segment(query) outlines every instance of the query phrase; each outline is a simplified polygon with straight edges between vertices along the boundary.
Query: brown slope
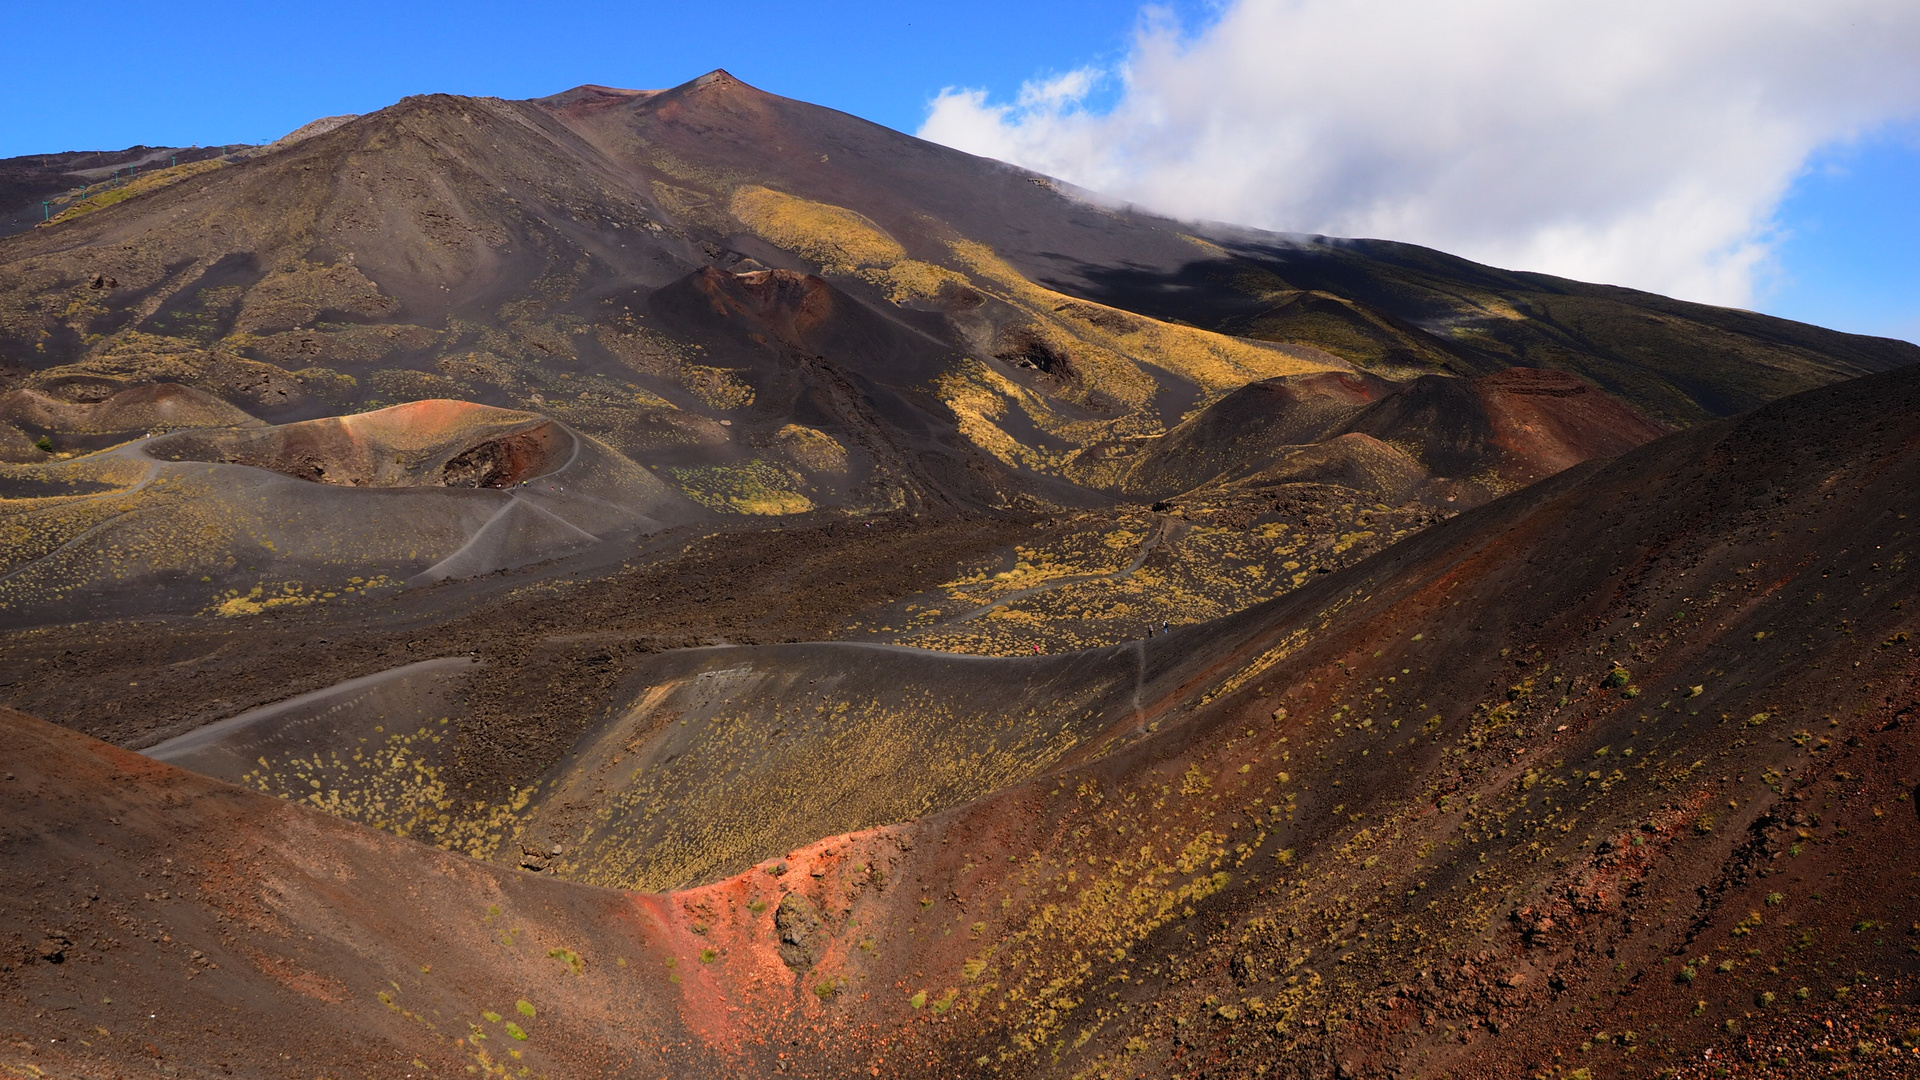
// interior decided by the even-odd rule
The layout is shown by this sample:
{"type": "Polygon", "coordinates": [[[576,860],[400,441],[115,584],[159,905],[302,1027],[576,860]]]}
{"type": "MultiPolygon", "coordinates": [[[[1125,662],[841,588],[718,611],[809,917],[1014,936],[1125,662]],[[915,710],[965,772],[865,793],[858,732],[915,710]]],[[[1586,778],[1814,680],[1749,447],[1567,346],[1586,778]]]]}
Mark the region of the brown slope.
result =
{"type": "MultiPolygon", "coordinates": [[[[1468,379],[1428,374],[1404,383],[1336,373],[1289,377],[1253,384],[1226,397],[1161,438],[1144,445],[1127,473],[1121,489],[1138,498],[1167,498],[1207,484],[1246,480],[1280,469],[1259,482],[1272,484],[1279,475],[1313,480],[1312,461],[1326,460],[1337,469],[1348,467],[1350,455],[1332,449],[1302,460],[1299,448],[1345,435],[1363,435],[1394,446],[1409,460],[1393,474],[1419,469],[1435,480],[1474,480],[1481,490],[1472,502],[1528,484],[1594,457],[1613,457],[1659,436],[1667,429],[1574,375],[1545,369],[1514,368],[1468,379]]],[[[1397,479],[1380,490],[1381,497],[1396,502],[1410,494],[1397,479]]],[[[1450,483],[1447,494],[1460,494],[1461,487],[1450,483]]],[[[1329,472],[1324,482],[1342,482],[1329,472]]]]}
{"type": "Polygon", "coordinates": [[[1096,266],[1061,262],[1057,275],[1029,269],[1043,280],[1100,302],[1229,333],[1283,343],[1310,342],[1359,366],[1396,378],[1426,372],[1489,373],[1515,365],[1569,370],[1665,423],[1680,426],[1748,410],[1780,396],[1852,376],[1920,361],[1920,348],[1909,342],[1833,331],[1746,311],[1691,303],[1634,290],[1489,267],[1433,250],[1387,241],[1275,235],[1218,225],[1197,230],[1220,247],[1212,256],[1180,265],[1096,266]]]}
{"type": "Polygon", "coordinates": [[[45,462],[49,451],[25,448],[44,437],[54,453],[98,449],[154,433],[184,428],[259,425],[259,421],[223,400],[177,383],[137,385],[95,398],[82,386],[67,386],[58,396],[39,390],[17,390],[0,397],[0,446],[9,441],[22,450],[10,454],[0,451],[0,460],[22,463],[45,462]]]}
{"type": "Polygon", "coordinates": [[[1140,450],[1126,475],[1122,489],[1139,498],[1164,498],[1197,487],[1217,477],[1243,475],[1259,470],[1282,448],[1316,443],[1335,436],[1368,405],[1397,390],[1396,385],[1372,375],[1328,372],[1266,380],[1240,388],[1140,450]]]}
{"type": "Polygon", "coordinates": [[[490,868],[200,777],[7,710],[0,710],[9,750],[0,796],[5,826],[0,852],[9,884],[0,899],[0,995],[7,1003],[0,1075],[102,1078],[154,1072],[178,1076],[403,1075],[530,1067],[550,1076],[628,1075],[720,1065],[705,1048],[690,1048],[677,1010],[663,1001],[668,953],[654,901],[490,868]],[[510,1037],[508,1019],[530,1037],[510,1037]]]}
{"type": "Polygon", "coordinates": [[[173,163],[187,164],[223,156],[227,147],[158,147],[134,146],[121,151],[49,153],[0,159],[0,237],[34,228],[84,195],[116,189],[129,176],[171,167],[173,163]]]}
{"type": "Polygon", "coordinates": [[[1500,483],[1517,488],[1591,458],[1616,456],[1665,433],[1667,429],[1576,376],[1553,370],[1517,368],[1465,380],[1425,376],[1355,419],[1352,430],[1410,444],[1421,461],[1438,476],[1465,477],[1478,473],[1492,473],[1500,483]]]}
{"type": "Polygon", "coordinates": [[[1032,476],[1017,479],[1004,464],[965,446],[943,404],[929,391],[938,378],[964,362],[964,356],[939,336],[889,318],[819,276],[786,270],[724,271],[709,266],[651,292],[646,301],[651,326],[701,344],[700,357],[752,391],[716,410],[752,433],[737,439],[740,457],[793,438],[789,425],[798,425],[815,442],[823,434],[837,450],[836,468],[800,461],[809,479],[803,489],[820,504],[872,507],[898,497],[914,510],[1003,507],[1028,483],[1070,502],[1088,498],[1032,476]]]}
{"type": "MultiPolygon", "coordinates": [[[[579,217],[606,229],[640,225],[647,206],[609,183],[605,165],[557,126],[539,124],[541,113],[499,102],[432,97],[414,99],[239,166],[203,175],[148,197],[119,204],[69,224],[8,240],[9,291],[59,289],[88,265],[115,282],[87,323],[90,333],[111,333],[131,324],[159,334],[169,329],[159,317],[169,298],[187,302],[201,287],[239,287],[255,294],[254,303],[218,307],[204,313],[221,335],[234,328],[264,336],[309,325],[322,313],[367,319],[406,313],[416,321],[460,309],[492,319],[499,296],[524,296],[552,264],[605,248],[618,252],[617,241],[574,223],[579,217]],[[323,267],[319,277],[301,276],[309,259],[323,267]]],[[[53,342],[35,351],[41,361],[73,358],[77,346],[56,332],[53,342]]],[[[635,251],[629,265],[641,269],[645,256],[635,251]]]]}
{"type": "MultiPolygon", "coordinates": [[[[1072,407],[1178,417],[1196,393],[1219,394],[1246,380],[1244,371],[1194,370],[1178,362],[1156,374],[1102,370],[1104,348],[1163,365],[1181,349],[1145,349],[1126,314],[1033,288],[1017,276],[1148,314],[1281,340],[1315,358],[1306,367],[1379,362],[1396,371],[1434,361],[1484,373],[1516,363],[1572,369],[1671,421],[1728,413],[1821,381],[1913,360],[1910,347],[1492,269],[1415,248],[1221,232],[1222,247],[1171,221],[1074,199],[1044,178],[938,147],[835,112],[765,94],[718,72],[665,92],[629,92],[590,87],[532,104],[438,96],[413,99],[270,153],[0,246],[0,345],[31,370],[77,362],[99,373],[203,380],[246,407],[275,406],[289,419],[328,412],[325,398],[395,400],[408,387],[523,409],[551,392],[560,373],[603,379],[602,395],[633,379],[633,299],[702,265],[738,266],[743,255],[785,269],[830,271],[880,288],[860,298],[883,317],[930,328],[948,345],[982,362],[1039,351],[1078,375],[1032,385],[1075,421],[1072,407]],[[1353,347],[1345,330],[1283,332],[1247,321],[1305,289],[1395,338],[1425,337],[1407,362],[1353,347]],[[821,216],[827,235],[742,209],[742,193],[821,216]],[[846,262],[847,222],[900,248],[877,263],[846,262]],[[104,297],[76,291],[103,279],[115,283],[104,297]]],[[[602,419],[660,445],[699,443],[652,414],[602,419]]],[[[671,373],[640,371],[639,383],[684,409],[693,404],[671,373]]],[[[1013,363],[998,372],[1019,384],[1026,378],[1013,363]]]]}
{"type": "Polygon", "coordinates": [[[136,617],[171,610],[214,616],[256,615],[274,606],[300,605],[538,563],[707,520],[706,513],[633,461],[549,418],[458,401],[430,401],[288,425],[182,429],[69,460],[0,470],[10,498],[0,509],[0,612],[11,626],[136,617]]]}
{"type": "MultiPolygon", "coordinates": [[[[781,447],[782,429],[806,418],[766,405],[744,418],[732,410],[764,389],[768,403],[794,404],[779,386],[761,387],[730,352],[727,328],[693,324],[678,336],[652,329],[649,295],[710,264],[708,230],[678,225],[642,176],[604,157],[532,104],[437,97],[410,100],[238,165],[9,242],[0,262],[0,352],[26,359],[29,387],[87,378],[110,389],[158,378],[191,383],[282,422],[422,397],[457,397],[502,406],[553,412],[652,466],[694,471],[675,480],[698,496],[703,468],[779,477],[825,504],[898,505],[899,484],[863,475],[848,486],[805,481],[806,463],[781,447]],[[43,311],[49,293],[68,298],[68,315],[43,311]]],[[[938,475],[959,483],[971,499],[975,473],[995,466],[954,434],[944,406],[931,399],[903,407],[900,392],[924,393],[925,364],[881,372],[879,382],[841,387],[853,412],[881,410],[911,453],[955,459],[908,477],[907,499],[940,497],[938,475]]],[[[853,350],[852,363],[904,336],[941,371],[957,360],[951,341],[864,301],[842,296],[860,330],[816,341],[806,359],[853,350]]],[[[859,460],[867,433],[829,432],[859,460]]]]}
{"type": "MultiPolygon", "coordinates": [[[[1212,655],[1212,670],[1158,700],[1159,737],[896,832],[829,840],[785,860],[821,921],[796,960],[830,1004],[819,1016],[834,1038],[800,1073],[823,1075],[883,1055],[933,1074],[1114,1075],[1501,1076],[1678,1068],[1680,1076],[1780,1059],[1791,1073],[1836,1054],[1863,1076],[1907,1076],[1920,970],[1905,929],[1913,885],[1902,853],[1920,834],[1911,795],[1920,760],[1907,733],[1920,706],[1920,653],[1913,636],[1915,474],[1920,471],[1920,377],[1900,372],[1798,396],[1743,419],[1666,438],[1605,466],[1587,466],[1445,524],[1274,606],[1156,642],[1152,652],[1212,655]],[[888,890],[863,891],[842,865],[889,859],[888,890]]],[[[765,932],[725,900],[734,884],[712,890],[718,942],[765,932]]],[[[750,1009],[782,998],[735,985],[728,999],[750,1009]]]]}

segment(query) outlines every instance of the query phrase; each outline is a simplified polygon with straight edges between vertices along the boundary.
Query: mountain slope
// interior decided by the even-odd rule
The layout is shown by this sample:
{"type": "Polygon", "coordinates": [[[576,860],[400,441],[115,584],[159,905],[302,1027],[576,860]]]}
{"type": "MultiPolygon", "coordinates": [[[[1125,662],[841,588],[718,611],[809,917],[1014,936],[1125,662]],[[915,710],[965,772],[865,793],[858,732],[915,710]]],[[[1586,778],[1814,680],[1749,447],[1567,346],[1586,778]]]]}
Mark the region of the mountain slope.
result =
{"type": "MultiPolygon", "coordinates": [[[[1614,290],[1498,271],[1406,245],[1316,240],[1193,227],[1080,199],[1044,178],[912,139],[840,113],[771,96],[717,72],[670,91],[643,93],[586,88],[534,103],[419,97],[229,168],[0,245],[0,346],[39,383],[85,373],[204,382],[248,408],[279,406],[293,420],[352,403],[454,395],[510,407],[566,407],[564,419],[638,457],[714,465],[776,460],[746,432],[717,432],[701,420],[718,414],[766,433],[745,401],[760,380],[734,347],[716,364],[686,354],[711,347],[709,326],[653,328],[653,291],[711,268],[821,273],[880,334],[913,341],[926,359],[890,373],[887,390],[918,395],[935,432],[1010,466],[1098,484],[1073,452],[1105,437],[1157,434],[1194,406],[1257,378],[1369,364],[1394,377],[1437,369],[1483,374],[1517,364],[1567,368],[1672,424],[1732,413],[1806,386],[1920,359],[1914,347],[1614,290]],[[1376,349],[1322,316],[1338,308],[1392,339],[1376,349]],[[264,401],[240,387],[265,381],[281,393],[264,401]]],[[[839,360],[838,342],[765,339],[772,353],[839,360]]]]}
{"type": "MultiPolygon", "coordinates": [[[[197,572],[141,610],[183,616],[294,580],[219,535],[155,515],[81,475],[155,429],[94,430],[98,403],[196,391],[225,406],[185,410],[162,426],[301,423],[424,400],[458,400],[546,418],[609,448],[701,509],[678,517],[691,532],[775,526],[796,519],[902,513],[969,521],[1020,515],[1073,515],[1077,549],[1058,542],[1055,575],[1084,582],[1010,602],[956,630],[947,602],[891,597],[912,619],[875,616],[858,624],[895,638],[984,653],[1102,644],[1243,607],[1366,554],[1427,521],[1586,457],[1806,387],[1919,359],[1920,349],[1617,290],[1500,271],[1406,245],[1302,238],[1172,222],[829,110],[765,94],[719,72],[659,93],[586,87],[534,102],[427,95],[242,154],[84,214],[0,240],[0,389],[11,390],[0,446],[10,528],[37,536],[33,521],[67,521],[80,567],[112,565],[108,540],[136,525],[185,565],[225,565],[243,581],[197,572]],[[1400,405],[1299,444],[1273,434],[1231,439],[1197,456],[1186,441],[1237,409],[1232,431],[1269,426],[1251,389],[1277,380],[1354,379],[1400,405]],[[1546,414],[1475,420],[1468,380],[1582,379],[1600,393],[1591,416],[1649,416],[1521,447],[1546,414]],[[1145,531],[1150,561],[1116,580],[1145,531]],[[1515,363],[1566,374],[1505,376],[1515,363]],[[1143,522],[1158,501],[1179,520],[1143,522]]],[[[404,580],[390,559],[293,581],[306,592],[336,592],[341,579],[404,580]]],[[[0,578],[33,579],[40,546],[12,544],[0,578]]],[[[0,617],[23,627],[59,617],[57,606],[16,604],[0,617]]],[[[599,566],[628,556],[592,529],[599,566]]],[[[34,581],[47,597],[92,584],[34,581]]],[[[952,566],[948,594],[979,568],[952,566]]]]}
{"type": "Polygon", "coordinates": [[[711,1069],[728,1057],[698,1044],[664,994],[669,946],[659,933],[657,900],[532,878],[426,848],[189,773],[1,709],[10,754],[0,791],[6,825],[0,847],[11,885],[0,898],[0,978],[12,1038],[0,1047],[0,1075],[111,1078],[133,1070],[191,1077],[343,1073],[404,1076],[410,1071],[508,1075],[525,1066],[553,1076],[605,1075],[622,1068],[711,1069]]]}
{"type": "MultiPolygon", "coordinates": [[[[1715,1061],[1800,1067],[1839,1054],[1868,1076],[1906,1072],[1920,968],[1903,928],[1913,882],[1898,854],[1920,829],[1911,798],[1920,759],[1906,735],[1920,688],[1912,626],[1914,501],[1920,377],[1905,371],[1798,396],[1743,419],[1669,437],[1605,466],[1588,466],[1433,528],[1349,571],[1244,615],[1157,641],[1151,650],[1211,661],[1146,701],[1157,735],[896,832],[830,839],[784,858],[787,871],[836,860],[794,888],[823,919],[797,966],[827,1004],[815,1022],[833,1032],[822,1074],[896,1039],[893,1055],[930,1055],[934,1071],[1048,1075],[1393,1075],[1408,1069],[1473,1077],[1638,1069],[1707,1076],[1715,1061]],[[836,866],[885,857],[889,891],[861,891],[836,866]],[[951,1005],[941,1018],[915,1012],[925,1002],[951,1005]],[[897,997],[858,991],[891,981],[897,997]]],[[[750,914],[720,906],[709,934],[726,945],[766,931],[750,914]]],[[[779,985],[730,995],[744,1009],[786,1000],[779,985]]]]}
{"type": "MultiPolygon", "coordinates": [[[[269,1071],[289,1015],[378,1037],[306,1037],[299,1049],[312,1069],[369,1067],[394,1045],[434,1063],[472,1051],[433,1038],[479,1031],[496,1060],[508,999],[521,996],[561,1031],[524,1044],[553,1075],[596,1075],[624,1056],[666,1075],[1399,1075],[1512,1076],[1782,1069],[1798,1074],[1843,1059],[1856,1077],[1908,1075],[1920,969],[1906,931],[1919,757],[1908,734],[1920,704],[1920,649],[1913,638],[1920,376],[1906,370],[1817,390],[1572,470],[1442,523],[1354,567],[1231,618],[1141,642],[1135,738],[914,822],[765,851],[753,870],[646,901],[479,866],[172,771],[14,716],[6,857],[38,890],[5,895],[17,931],[6,993],[59,1009],[17,1014],[25,1045],[76,1075],[129,1068],[139,1040],[71,1047],[92,1028],[127,1028],[107,973],[196,1011],[226,979],[339,998],[324,1008],[253,988],[239,1067],[269,1071]],[[219,912],[293,930],[255,961],[220,938],[219,912]],[[121,912],[162,941],[109,945],[92,924],[121,912]],[[173,968],[149,961],[169,947],[200,949],[173,968]],[[223,835],[300,841],[226,849],[223,835]],[[216,848],[230,876],[205,875],[216,848]],[[594,1025],[612,999],[624,1018],[594,1025]]],[[[974,661],[1028,672],[1038,660],[974,661]]]]}

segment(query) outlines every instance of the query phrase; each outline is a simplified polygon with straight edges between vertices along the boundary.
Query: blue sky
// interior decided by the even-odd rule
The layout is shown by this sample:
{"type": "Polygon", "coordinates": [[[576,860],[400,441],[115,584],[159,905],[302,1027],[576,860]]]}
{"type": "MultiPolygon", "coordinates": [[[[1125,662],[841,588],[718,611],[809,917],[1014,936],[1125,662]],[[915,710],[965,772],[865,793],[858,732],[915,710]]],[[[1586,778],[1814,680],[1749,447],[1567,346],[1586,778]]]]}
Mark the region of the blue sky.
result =
{"type": "Polygon", "coordinates": [[[1818,154],[1782,204],[1776,216],[1783,235],[1776,252],[1776,269],[1762,283],[1761,304],[1771,314],[1838,328],[1920,341],[1920,126],[1897,125],[1857,141],[1840,144],[1818,154]]]}
{"type": "Polygon", "coordinates": [[[443,92],[520,98],[544,95],[588,82],[639,88],[667,88],[719,67],[765,89],[851,112],[911,132],[924,120],[928,102],[946,85],[984,86],[1009,92],[1039,73],[1122,55],[1141,5],[1107,0],[973,1],[962,4],[700,2],[552,5],[488,2],[129,3],[111,0],[79,7],[42,6],[8,18],[9,35],[32,46],[11,48],[0,78],[8,119],[0,128],[0,156],[106,146],[254,141],[273,138],[317,116],[371,111],[414,93],[443,92]]]}
{"type": "MultiPolygon", "coordinates": [[[[1082,115],[1111,110],[1123,83],[1116,74],[1134,55],[1142,5],[1108,0],[976,1],[965,4],[785,3],[557,5],[494,3],[100,3],[79,7],[37,7],[7,20],[16,45],[0,75],[0,156],[132,145],[264,141],[321,115],[374,110],[410,93],[437,92],[533,97],[586,82],[635,87],[667,87],[719,66],[764,89],[841,109],[910,132],[927,123],[931,103],[947,88],[979,89],[985,102],[1015,102],[1023,84],[1079,69],[1106,73],[1091,96],[1070,103],[1082,115]]],[[[1849,330],[1920,338],[1920,126],[1878,128],[1815,152],[1773,212],[1746,296],[1759,310],[1849,330]]],[[[1192,37],[1257,0],[1158,4],[1192,37]]],[[[1461,245],[1462,253],[1493,260],[1507,247],[1461,245]]],[[[1612,279],[1657,288],[1668,279],[1628,280],[1624,272],[1612,279]]]]}

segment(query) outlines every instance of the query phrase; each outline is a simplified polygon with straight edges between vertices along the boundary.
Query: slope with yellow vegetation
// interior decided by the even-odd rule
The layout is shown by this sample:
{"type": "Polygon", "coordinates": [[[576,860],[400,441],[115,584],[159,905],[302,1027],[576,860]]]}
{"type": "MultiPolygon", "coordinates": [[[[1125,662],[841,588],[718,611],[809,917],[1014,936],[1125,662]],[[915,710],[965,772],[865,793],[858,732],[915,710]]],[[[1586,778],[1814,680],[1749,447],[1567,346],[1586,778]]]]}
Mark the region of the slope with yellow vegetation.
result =
{"type": "Polygon", "coordinates": [[[172,185],[193,177],[222,168],[226,163],[217,159],[208,159],[161,169],[82,197],[44,223],[43,227],[64,223],[116,204],[172,185]]]}
{"type": "Polygon", "coordinates": [[[1156,403],[1169,380],[1197,388],[1196,409],[1247,383],[1280,375],[1347,368],[1336,356],[1318,350],[1253,342],[1080,300],[1033,283],[985,244],[949,235],[942,257],[953,266],[911,258],[905,245],[867,216],[842,206],[805,199],[756,184],[737,187],[728,203],[735,217],[755,235],[817,265],[823,274],[856,277],[883,290],[896,305],[965,292],[999,301],[1005,333],[1023,334],[1068,362],[1075,377],[1031,390],[976,359],[937,378],[935,390],[957,418],[967,438],[1005,464],[1102,486],[1111,479],[1098,459],[1078,460],[1087,447],[1112,439],[1156,435],[1181,417],[1162,416],[1156,403]],[[1008,423],[1034,427],[1064,447],[1047,448],[1009,434],[1008,423]]]}

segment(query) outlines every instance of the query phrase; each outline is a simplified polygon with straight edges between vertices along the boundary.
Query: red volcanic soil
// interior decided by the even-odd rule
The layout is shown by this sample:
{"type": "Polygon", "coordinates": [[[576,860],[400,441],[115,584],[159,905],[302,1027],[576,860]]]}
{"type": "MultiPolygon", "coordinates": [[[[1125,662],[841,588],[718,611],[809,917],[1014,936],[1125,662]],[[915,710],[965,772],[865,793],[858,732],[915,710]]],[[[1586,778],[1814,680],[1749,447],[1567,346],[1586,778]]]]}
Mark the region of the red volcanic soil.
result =
{"type": "Polygon", "coordinates": [[[1666,433],[1668,429],[1626,404],[1602,392],[1574,374],[1549,369],[1513,368],[1471,380],[1492,429],[1492,440],[1513,464],[1509,475],[1529,481],[1549,475],[1589,459],[1617,456],[1666,433]]]}
{"type": "Polygon", "coordinates": [[[1463,477],[1487,470],[1513,486],[1532,482],[1589,458],[1616,456],[1668,431],[1627,404],[1604,393],[1574,374],[1552,370],[1513,368],[1467,379],[1432,376],[1419,377],[1354,418],[1347,429],[1411,444],[1420,459],[1436,476],[1463,477]]]}
{"type": "MultiPolygon", "coordinates": [[[[1149,446],[1122,486],[1131,494],[1158,498],[1177,494],[1204,483],[1243,480],[1293,455],[1291,447],[1333,442],[1343,435],[1363,435],[1391,444],[1410,457],[1403,466],[1424,470],[1431,479],[1476,480],[1495,493],[1530,483],[1592,458],[1617,456],[1665,433],[1666,428],[1575,375],[1549,369],[1515,368],[1469,378],[1430,375],[1399,384],[1369,374],[1329,372],[1264,380],[1234,391],[1149,446]]],[[[1293,480],[1312,478],[1312,461],[1299,461],[1286,471],[1293,480]]]]}
{"type": "Polygon", "coordinates": [[[710,1070],[713,1059],[686,1044],[676,1008],[648,1003],[673,998],[656,901],[547,880],[480,864],[225,785],[6,710],[0,712],[9,751],[0,782],[0,849],[9,886],[0,895],[0,1076],[121,1077],[132,1071],[184,1076],[461,1075],[468,1066],[520,1068],[558,1076],[652,1075],[710,1070]]]}
{"type": "Polygon", "coordinates": [[[247,465],[321,483],[351,486],[431,486],[504,488],[558,469],[574,450],[574,438],[543,417],[459,400],[429,399],[370,412],[254,429],[186,433],[153,443],[148,453],[165,460],[204,460],[247,465]]]}
{"type": "Polygon", "coordinates": [[[1158,738],[886,835],[824,842],[889,862],[887,891],[869,893],[839,869],[800,883],[829,930],[811,979],[956,1002],[937,1020],[863,994],[824,1014],[845,1053],[938,1058],[933,1073],[1039,1075],[1193,1076],[1602,1075],[1714,1075],[1723,1062],[1750,1076],[1772,1061],[1798,1076],[1826,1060],[1851,1062],[1852,1075],[1912,1076],[1920,994],[1909,849],[1920,837],[1913,799],[1920,754],[1910,736],[1920,700],[1911,551],[1920,514],[1920,375],[1902,372],[1799,396],[1743,419],[1668,438],[1605,465],[1590,465],[1434,528],[1354,568],[1250,613],[1155,640],[1151,649],[1214,662],[1149,700],[1158,738]]]}
{"type": "Polygon", "coordinates": [[[708,267],[695,274],[695,287],[710,299],[715,315],[742,316],[763,326],[778,342],[803,348],[808,336],[833,313],[834,304],[829,286],[822,278],[783,270],[729,273],[708,267]]]}

